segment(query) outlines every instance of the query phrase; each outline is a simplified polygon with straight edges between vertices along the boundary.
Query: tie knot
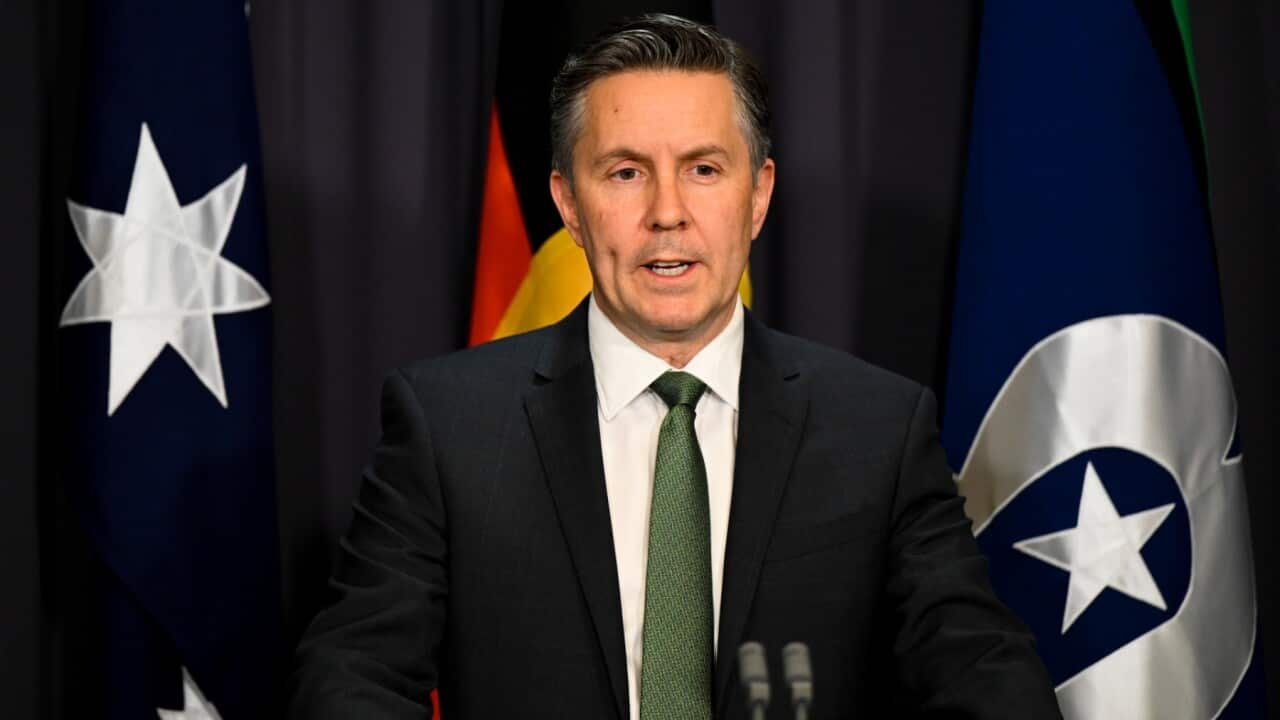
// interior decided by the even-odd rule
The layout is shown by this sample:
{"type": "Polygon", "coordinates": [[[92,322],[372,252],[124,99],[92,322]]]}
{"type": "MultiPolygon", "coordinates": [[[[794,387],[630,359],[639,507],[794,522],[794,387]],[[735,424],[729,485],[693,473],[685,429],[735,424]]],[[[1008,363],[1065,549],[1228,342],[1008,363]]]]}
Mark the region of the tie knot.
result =
{"type": "Polygon", "coordinates": [[[693,410],[707,386],[695,376],[686,372],[668,371],[654,381],[650,386],[664,401],[671,408],[680,405],[686,405],[693,410]]]}

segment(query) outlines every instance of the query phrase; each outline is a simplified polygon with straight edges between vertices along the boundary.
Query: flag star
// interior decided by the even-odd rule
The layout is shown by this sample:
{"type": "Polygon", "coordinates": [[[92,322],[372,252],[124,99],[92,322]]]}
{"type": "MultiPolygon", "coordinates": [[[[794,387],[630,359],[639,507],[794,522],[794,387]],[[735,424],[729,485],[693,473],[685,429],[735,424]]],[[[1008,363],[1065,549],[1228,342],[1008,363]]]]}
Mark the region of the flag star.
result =
{"type": "Polygon", "coordinates": [[[161,720],[221,720],[221,717],[214,706],[205,697],[190,675],[189,670],[185,666],[182,670],[183,682],[184,706],[181,710],[169,710],[157,708],[157,714],[161,720]]]}
{"type": "Polygon", "coordinates": [[[107,414],[112,416],[166,345],[174,349],[224,408],[228,403],[212,315],[246,311],[267,305],[271,300],[259,282],[244,270],[220,256],[242,195],[246,171],[244,165],[198,200],[181,206],[145,122],[142,129],[125,211],[121,214],[68,202],[69,214],[79,239],[94,266],[78,285],[64,308],[59,326],[98,322],[111,322],[110,365],[107,414]]]}
{"type": "Polygon", "coordinates": [[[1172,503],[1120,517],[1093,464],[1089,463],[1086,469],[1076,527],[1020,541],[1013,545],[1016,549],[1070,573],[1070,577],[1061,633],[1065,634],[1069,628],[1103,590],[1109,587],[1133,598],[1163,610],[1167,609],[1166,603],[1140,552],[1142,548],[1175,507],[1172,503]]]}

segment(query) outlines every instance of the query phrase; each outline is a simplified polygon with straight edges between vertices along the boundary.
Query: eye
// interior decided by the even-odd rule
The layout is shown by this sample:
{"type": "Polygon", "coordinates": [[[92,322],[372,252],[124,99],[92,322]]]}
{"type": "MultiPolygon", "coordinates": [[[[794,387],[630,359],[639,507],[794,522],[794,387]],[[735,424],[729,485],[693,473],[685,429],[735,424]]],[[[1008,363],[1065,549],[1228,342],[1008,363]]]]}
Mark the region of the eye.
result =
{"type": "Polygon", "coordinates": [[[635,168],[626,167],[628,168],[622,168],[612,173],[612,177],[624,181],[630,181],[635,179],[638,175],[638,170],[635,168]]]}
{"type": "Polygon", "coordinates": [[[695,175],[706,178],[713,177],[719,173],[718,169],[711,165],[705,163],[696,165],[693,170],[695,175]]]}

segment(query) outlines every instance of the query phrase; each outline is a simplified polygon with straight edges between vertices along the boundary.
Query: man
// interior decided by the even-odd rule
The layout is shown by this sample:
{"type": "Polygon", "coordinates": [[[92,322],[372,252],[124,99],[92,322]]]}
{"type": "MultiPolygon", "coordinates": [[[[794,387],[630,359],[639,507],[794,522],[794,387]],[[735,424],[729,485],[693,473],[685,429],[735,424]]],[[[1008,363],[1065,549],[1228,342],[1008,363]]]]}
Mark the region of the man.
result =
{"type": "MultiPolygon", "coordinates": [[[[446,720],[513,717],[674,718],[746,717],[736,684],[735,651],[744,640],[762,641],[775,655],[790,640],[811,647],[819,717],[1058,717],[1052,688],[1025,629],[995,599],[936,437],[933,397],[923,388],[841,354],[770,330],[744,312],[736,290],[766,214],[774,183],[763,80],[741,49],[709,28],[669,16],[648,16],[615,28],[565,63],[552,90],[552,195],[568,230],[586,253],[595,286],[588,300],[556,326],[417,365],[389,377],[383,392],[383,437],[364,481],[333,581],[337,599],[315,621],[302,644],[293,710],[299,717],[426,718],[428,692],[437,686],[446,720]]],[[[772,716],[791,717],[784,699],[777,700],[772,716]]]]}

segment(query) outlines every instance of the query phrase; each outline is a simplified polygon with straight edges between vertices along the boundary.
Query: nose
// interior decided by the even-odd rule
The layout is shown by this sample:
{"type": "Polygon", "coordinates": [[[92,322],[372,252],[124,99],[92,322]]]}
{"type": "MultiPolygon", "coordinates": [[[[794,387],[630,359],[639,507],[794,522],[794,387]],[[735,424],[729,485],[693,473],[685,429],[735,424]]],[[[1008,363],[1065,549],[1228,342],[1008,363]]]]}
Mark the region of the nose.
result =
{"type": "Polygon", "coordinates": [[[653,185],[651,200],[646,224],[649,229],[655,231],[667,231],[686,228],[688,221],[688,214],[677,179],[673,174],[660,173],[653,185]]]}

